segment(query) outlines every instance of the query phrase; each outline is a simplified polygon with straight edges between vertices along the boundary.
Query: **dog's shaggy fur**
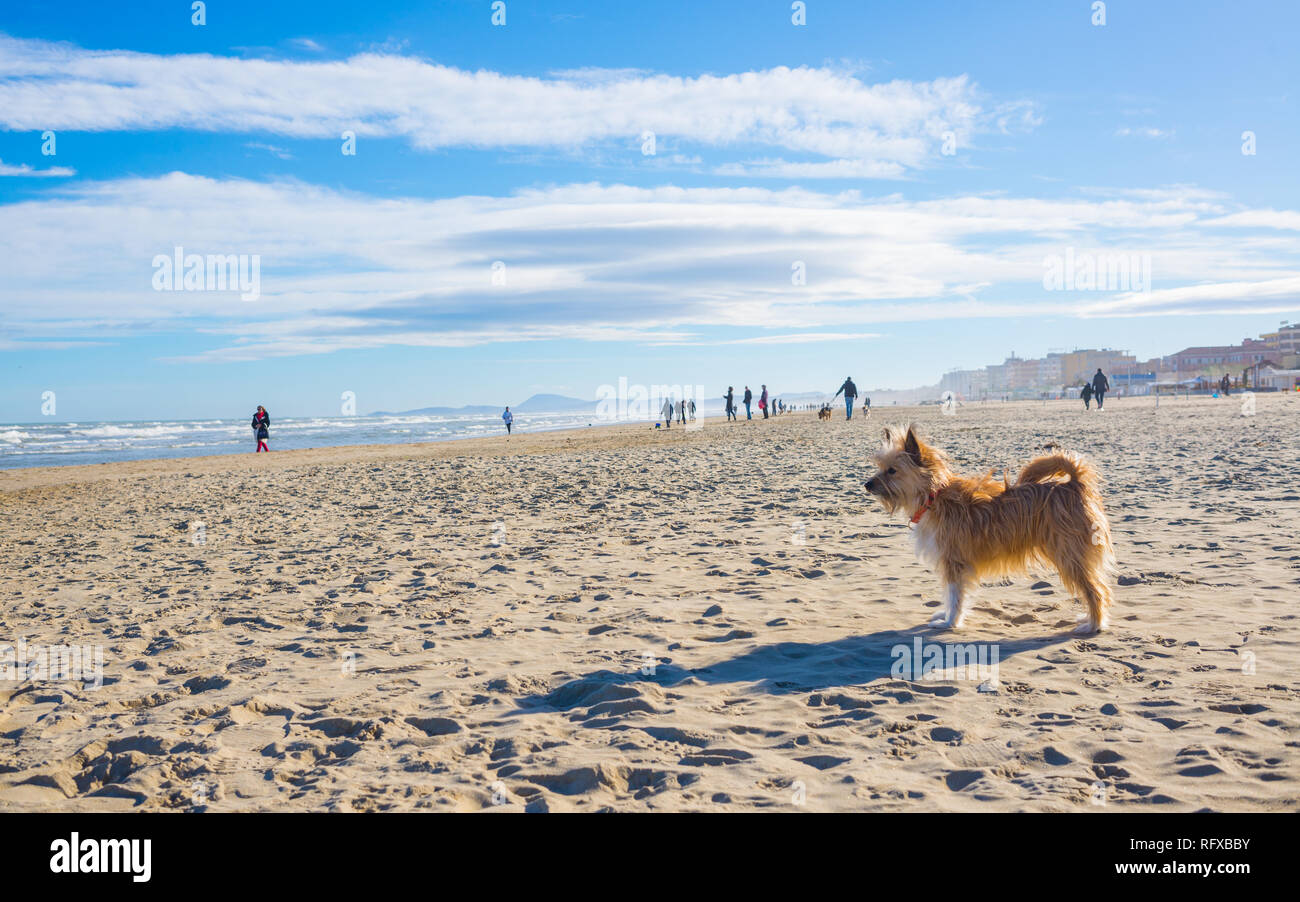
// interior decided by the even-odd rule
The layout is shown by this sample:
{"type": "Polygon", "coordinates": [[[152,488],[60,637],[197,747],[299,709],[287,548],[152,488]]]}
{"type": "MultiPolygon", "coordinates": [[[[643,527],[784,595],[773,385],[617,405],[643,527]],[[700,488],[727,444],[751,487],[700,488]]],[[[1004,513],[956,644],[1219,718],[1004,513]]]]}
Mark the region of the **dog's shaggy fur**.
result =
{"type": "Polygon", "coordinates": [[[991,472],[974,478],[953,473],[943,453],[922,441],[911,427],[905,432],[885,429],[885,440],[873,459],[880,470],[864,485],[891,513],[901,510],[911,513],[918,558],[933,568],[945,586],[946,608],[930,622],[931,627],[961,627],[969,593],[980,581],[1026,571],[1027,567],[1051,565],[1058,571],[1067,590],[1084,602],[1088,611],[1075,632],[1092,633],[1105,628],[1113,598],[1109,583],[1115,568],[1110,528],[1098,489],[1099,474],[1082,458],[1067,451],[1036,458],[1023,468],[1014,483],[995,480],[991,472]]]}

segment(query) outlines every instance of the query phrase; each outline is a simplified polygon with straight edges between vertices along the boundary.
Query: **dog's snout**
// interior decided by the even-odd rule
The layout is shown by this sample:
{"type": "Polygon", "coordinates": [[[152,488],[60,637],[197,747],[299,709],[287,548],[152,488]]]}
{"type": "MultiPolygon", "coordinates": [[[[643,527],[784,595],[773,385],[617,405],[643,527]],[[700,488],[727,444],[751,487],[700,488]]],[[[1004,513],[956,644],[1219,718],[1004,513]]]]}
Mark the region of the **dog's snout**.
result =
{"type": "Polygon", "coordinates": [[[867,491],[872,492],[876,491],[876,480],[874,477],[865,482],[864,485],[867,491]]]}

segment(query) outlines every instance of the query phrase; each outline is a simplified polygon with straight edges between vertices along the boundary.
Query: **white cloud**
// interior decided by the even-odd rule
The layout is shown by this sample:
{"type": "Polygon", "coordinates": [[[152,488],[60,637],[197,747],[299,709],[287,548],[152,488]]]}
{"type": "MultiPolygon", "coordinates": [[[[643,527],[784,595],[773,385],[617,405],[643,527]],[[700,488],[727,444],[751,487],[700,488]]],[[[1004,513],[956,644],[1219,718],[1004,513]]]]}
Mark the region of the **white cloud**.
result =
{"type": "Polygon", "coordinates": [[[337,61],[245,59],[199,54],[163,55],[116,50],[101,51],[0,35],[0,127],[11,130],[56,129],[93,131],[177,128],[338,140],[344,129],[366,137],[401,137],[422,148],[462,147],[571,150],[601,142],[638,147],[643,131],[680,143],[725,150],[770,148],[842,163],[828,166],[775,160],[746,165],[759,174],[847,175],[891,178],[936,158],[945,132],[954,132],[963,147],[977,131],[1034,127],[1033,104],[1015,99],[985,110],[980,92],[967,76],[870,84],[843,70],[803,67],[684,77],[629,70],[574,70],[543,78],[458,69],[403,55],[401,44],[337,61]]]}
{"type": "Polygon", "coordinates": [[[1000,103],[994,110],[991,117],[997,131],[1002,134],[1011,134],[1032,131],[1042,124],[1044,119],[1037,105],[1027,99],[1000,103]]]}
{"type": "Polygon", "coordinates": [[[256,150],[263,150],[282,160],[294,159],[293,155],[285,148],[261,142],[246,142],[244,146],[256,150]]]}
{"type": "Polygon", "coordinates": [[[1000,316],[1155,315],[1169,310],[1259,312],[1296,304],[1300,235],[1293,230],[1244,231],[1248,226],[1284,222],[1289,211],[1243,209],[1229,200],[1184,186],[1141,192],[1096,190],[1084,198],[1054,199],[969,195],[922,201],[795,189],[640,187],[582,184],[524,190],[510,195],[427,199],[374,197],[291,181],[267,183],[173,173],[165,177],[80,183],[48,190],[41,198],[0,205],[0,257],[7,261],[0,308],[14,340],[73,340],[190,329],[209,335],[215,347],[202,358],[243,360],[386,346],[465,346],[492,342],[557,339],[659,343],[714,343],[700,329],[726,328],[720,340],[768,343],[867,337],[881,323],[1000,316]],[[248,304],[233,293],[153,291],[152,260],[179,245],[189,253],[261,255],[261,298],[248,304]],[[1043,289],[1044,257],[1067,252],[1151,254],[1154,292],[1132,294],[1049,292],[1043,289]],[[492,262],[505,262],[505,284],[492,282],[492,262]],[[1231,243],[1222,239],[1225,220],[1243,229],[1231,243]]]}
{"type": "Polygon", "coordinates": [[[905,167],[897,163],[872,160],[837,160],[814,162],[793,162],[782,159],[757,159],[719,165],[713,169],[714,174],[732,177],[770,177],[790,179],[825,178],[853,179],[858,178],[901,178],[905,173],[905,167]]]}
{"type": "Polygon", "coordinates": [[[1300,231],[1300,211],[1264,209],[1240,212],[1207,221],[1205,225],[1216,226],[1250,228],[1263,228],[1300,231]]]}
{"type": "Polygon", "coordinates": [[[20,164],[16,165],[6,164],[0,159],[0,177],[70,177],[76,174],[76,170],[65,167],[52,167],[44,169],[35,169],[27,164],[20,164]]]}
{"type": "Polygon", "coordinates": [[[663,344],[702,345],[706,346],[725,345],[762,345],[785,344],[803,344],[876,339],[881,337],[880,333],[864,332],[824,332],[818,333],[807,332],[791,334],[769,335],[718,341],[706,341],[658,342],[663,344]]]}
{"type": "Polygon", "coordinates": [[[1085,316],[1131,316],[1252,313],[1276,313],[1293,311],[1300,307],[1300,275],[1289,275],[1281,278],[1253,281],[1211,282],[1143,293],[1124,294],[1112,301],[1103,301],[1082,312],[1085,316]]]}
{"type": "Polygon", "coordinates": [[[1118,136],[1132,136],[1152,138],[1163,138],[1172,137],[1174,131],[1161,129],[1154,127],[1122,127],[1117,129],[1115,134],[1118,136]]]}

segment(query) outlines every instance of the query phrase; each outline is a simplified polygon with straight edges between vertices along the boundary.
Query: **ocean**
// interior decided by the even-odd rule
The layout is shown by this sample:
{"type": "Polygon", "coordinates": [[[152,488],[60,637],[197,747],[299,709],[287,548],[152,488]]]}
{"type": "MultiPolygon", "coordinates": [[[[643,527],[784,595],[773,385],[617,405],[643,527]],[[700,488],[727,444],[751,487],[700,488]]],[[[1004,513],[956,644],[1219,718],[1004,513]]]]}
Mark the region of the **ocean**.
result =
{"type": "MultiPolygon", "coordinates": [[[[85,464],[146,459],[250,453],[256,448],[249,416],[238,419],[144,420],[129,422],[47,422],[0,425],[0,469],[85,464]]],[[[463,416],[449,415],[404,415],[279,418],[272,414],[271,451],[360,444],[404,444],[506,434],[499,414],[463,416]]],[[[515,414],[515,433],[543,431],[608,424],[587,412],[515,414]]]]}

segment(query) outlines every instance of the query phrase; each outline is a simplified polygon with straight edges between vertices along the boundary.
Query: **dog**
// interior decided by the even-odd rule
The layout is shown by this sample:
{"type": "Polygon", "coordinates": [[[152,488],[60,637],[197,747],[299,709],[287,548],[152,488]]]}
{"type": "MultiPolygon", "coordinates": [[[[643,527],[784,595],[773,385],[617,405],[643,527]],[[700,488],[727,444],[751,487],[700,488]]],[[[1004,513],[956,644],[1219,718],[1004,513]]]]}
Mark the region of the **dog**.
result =
{"type": "Polygon", "coordinates": [[[1100,477],[1094,468],[1079,456],[1065,451],[1035,458],[1022,469],[1014,483],[995,480],[991,471],[977,478],[954,474],[944,454],[923,441],[910,426],[905,434],[887,428],[880,450],[872,456],[879,471],[864,484],[891,514],[899,510],[910,513],[918,559],[935,570],[945,589],[945,606],[929,623],[930,627],[960,629],[965,617],[968,595],[980,581],[1025,572],[1029,566],[1054,566],[1070,594],[1082,600],[1088,610],[1074,632],[1087,635],[1106,628],[1113,597],[1110,582],[1116,568],[1111,533],[1099,491],[1100,477]]]}
{"type": "Polygon", "coordinates": [[[818,410],[818,420],[830,420],[832,416],[831,409],[828,407],[824,406],[818,410]]]}

